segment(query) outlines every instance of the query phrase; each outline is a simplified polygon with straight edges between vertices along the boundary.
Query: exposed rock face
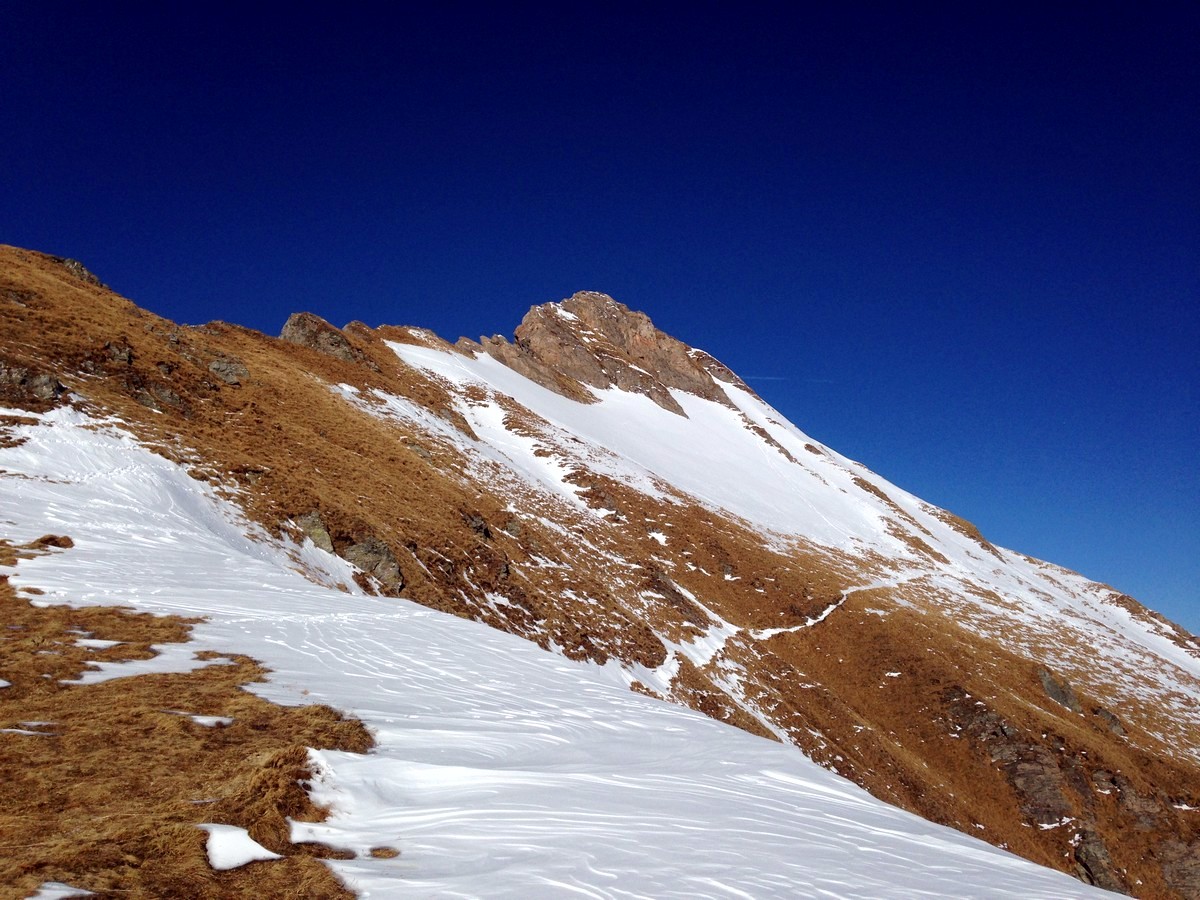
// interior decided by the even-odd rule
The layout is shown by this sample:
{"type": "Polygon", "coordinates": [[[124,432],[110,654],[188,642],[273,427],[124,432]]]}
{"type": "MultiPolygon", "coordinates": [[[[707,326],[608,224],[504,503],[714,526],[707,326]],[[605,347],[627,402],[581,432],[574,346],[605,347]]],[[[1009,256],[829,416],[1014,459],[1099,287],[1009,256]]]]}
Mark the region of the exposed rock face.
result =
{"type": "Polygon", "coordinates": [[[1082,706],[1068,682],[1064,679],[1057,678],[1047,669],[1043,667],[1038,670],[1038,676],[1048,696],[1056,702],[1076,713],[1082,712],[1082,706]]]}
{"type": "Polygon", "coordinates": [[[110,361],[127,365],[133,365],[134,355],[132,349],[125,341],[109,341],[104,344],[103,350],[105,354],[110,361]]]}
{"type": "Polygon", "coordinates": [[[1182,896],[1190,898],[1200,897],[1200,841],[1194,841],[1189,845],[1177,839],[1169,839],[1163,842],[1159,854],[1164,863],[1164,873],[1169,884],[1182,896]]]}
{"type": "Polygon", "coordinates": [[[1031,822],[1040,826],[1052,826],[1070,816],[1073,810],[1065,791],[1066,785],[1055,754],[1043,745],[1023,741],[1023,745],[1012,744],[1002,750],[1013,753],[1012,758],[1007,759],[1003,756],[998,758],[1021,800],[1022,812],[1031,822]]]}
{"type": "Polygon", "coordinates": [[[210,363],[208,369],[226,384],[238,386],[249,377],[249,371],[245,364],[235,358],[222,357],[210,363]]]}
{"type": "Polygon", "coordinates": [[[693,349],[658,330],[645,314],[633,311],[603,293],[579,292],[558,304],[546,304],[532,308],[516,330],[514,344],[499,336],[481,339],[482,350],[544,386],[575,399],[592,399],[582,385],[603,389],[611,387],[644,394],[666,409],[682,414],[683,410],[668,389],[685,391],[710,400],[727,404],[728,400],[714,378],[750,390],[732,372],[708,354],[693,349]]]}
{"type": "Polygon", "coordinates": [[[1114,779],[1118,792],[1118,801],[1121,807],[1133,821],[1134,828],[1140,831],[1153,831],[1167,815],[1161,799],[1153,796],[1148,796],[1139,791],[1127,777],[1118,774],[1114,779]]]}
{"type": "Polygon", "coordinates": [[[56,403],[66,390],[65,386],[53,375],[30,367],[7,365],[0,359],[0,399],[12,400],[23,406],[33,409],[44,409],[56,403]]]}
{"type": "Polygon", "coordinates": [[[80,262],[74,259],[56,256],[50,256],[51,260],[59,265],[73,276],[88,284],[103,288],[108,288],[103,282],[80,262]]]}
{"type": "Polygon", "coordinates": [[[1125,888],[1116,873],[1114,865],[1105,843],[1096,832],[1088,830],[1080,833],[1078,844],[1074,852],[1074,857],[1081,870],[1079,874],[1081,879],[1104,889],[1120,893],[1126,893],[1125,888]]]}
{"type": "Polygon", "coordinates": [[[291,314],[281,331],[280,337],[284,340],[307,347],[348,362],[354,362],[359,359],[359,355],[344,334],[325,320],[314,314],[305,312],[291,314]]]}
{"type": "Polygon", "coordinates": [[[298,518],[295,523],[301,530],[318,548],[330,553],[336,552],[330,535],[319,513],[315,510],[298,518]]]}
{"type": "Polygon", "coordinates": [[[399,591],[405,584],[398,562],[389,547],[377,538],[369,537],[345,549],[342,556],[367,574],[375,578],[389,591],[399,591]]]}
{"type": "Polygon", "coordinates": [[[191,412],[188,403],[178,392],[166,384],[146,379],[135,373],[126,379],[127,390],[134,400],[147,408],[160,412],[170,409],[187,415],[191,412]]]}
{"type": "Polygon", "coordinates": [[[1096,707],[1092,712],[1104,722],[1106,727],[1114,734],[1120,736],[1124,736],[1126,732],[1118,717],[1110,711],[1102,707],[1096,707]]]}

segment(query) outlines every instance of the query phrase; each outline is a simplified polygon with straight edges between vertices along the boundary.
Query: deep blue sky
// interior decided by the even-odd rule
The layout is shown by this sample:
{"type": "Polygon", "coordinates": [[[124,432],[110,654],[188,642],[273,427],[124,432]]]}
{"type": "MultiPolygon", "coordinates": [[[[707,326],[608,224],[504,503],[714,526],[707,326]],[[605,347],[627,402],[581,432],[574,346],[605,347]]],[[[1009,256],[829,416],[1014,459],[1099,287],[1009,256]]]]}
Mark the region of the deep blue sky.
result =
{"type": "Polygon", "coordinates": [[[975,521],[992,540],[1100,578],[1200,631],[1200,176],[1200,27],[1196,4],[1021,9],[1012,4],[948,4],[882,14],[866,6],[768,15],[737,4],[547,12],[533,7],[404,12],[331,7],[320,13],[248,12],[246,6],[188,8],[5,2],[0,41],[0,241],[77,257],[117,290],[155,312],[192,324],[219,318],[276,333],[291,310],[312,310],[333,321],[425,325],[448,337],[511,332],[529,305],[602,289],[730,365],[802,429],[917,494],[975,521]]]}

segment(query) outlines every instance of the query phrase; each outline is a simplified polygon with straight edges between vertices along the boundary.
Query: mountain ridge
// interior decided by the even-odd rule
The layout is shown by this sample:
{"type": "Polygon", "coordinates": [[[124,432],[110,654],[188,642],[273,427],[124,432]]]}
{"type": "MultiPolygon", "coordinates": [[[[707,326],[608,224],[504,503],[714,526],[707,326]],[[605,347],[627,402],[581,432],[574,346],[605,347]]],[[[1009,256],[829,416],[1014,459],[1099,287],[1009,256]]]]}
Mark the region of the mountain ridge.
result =
{"type": "Polygon", "coordinates": [[[340,330],[305,313],[281,340],[222,323],[184,329],[136,308],[46,257],[5,247],[0,387],[5,402],[47,409],[71,395],[128,423],[140,437],[225,489],[267,530],[327,545],[357,567],[357,585],[485,622],[576,658],[621,664],[633,689],[673,700],[757,734],[784,740],[887,800],[1103,886],[1155,896],[1192,896],[1198,889],[1200,833],[1184,809],[1200,805],[1196,638],[1113,590],[1065,570],[993,546],[969,523],[919,500],[798,431],[719,362],[655,330],[648,318],[595,291],[531,309],[513,337],[449,343],[419,329],[353,323],[340,330]]]}
{"type": "Polygon", "coordinates": [[[476,343],[460,340],[458,347],[471,351],[482,350],[535,382],[585,403],[592,399],[583,385],[602,390],[612,387],[646,395],[663,408],[682,415],[684,410],[669,394],[675,388],[720,403],[729,402],[714,383],[715,376],[749,390],[734,373],[707,354],[690,347],[658,330],[644,313],[634,312],[608,295],[594,291],[581,291],[562,301],[532,307],[515,331],[513,343],[499,334],[476,343]]]}

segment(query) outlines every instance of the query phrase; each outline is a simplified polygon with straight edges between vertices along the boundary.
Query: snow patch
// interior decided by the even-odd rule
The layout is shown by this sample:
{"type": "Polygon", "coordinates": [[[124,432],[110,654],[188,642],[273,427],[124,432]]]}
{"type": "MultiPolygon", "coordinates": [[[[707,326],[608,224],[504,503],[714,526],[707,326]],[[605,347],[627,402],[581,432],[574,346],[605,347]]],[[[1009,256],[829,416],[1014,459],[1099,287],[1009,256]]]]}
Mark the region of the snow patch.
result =
{"type": "Polygon", "coordinates": [[[87,896],[95,896],[94,892],[72,886],[62,882],[51,881],[43,883],[35,893],[29,896],[26,900],[68,900],[68,898],[75,898],[87,896]]]}
{"type": "Polygon", "coordinates": [[[232,663],[229,659],[196,659],[196,647],[189,642],[153,645],[149,648],[157,654],[149,659],[139,660],[94,662],[89,664],[92,668],[86,670],[76,679],[64,679],[62,683],[75,684],[95,684],[119,678],[148,674],[189,673],[214,664],[227,665],[232,663]]]}
{"type": "Polygon", "coordinates": [[[204,715],[194,714],[178,710],[162,710],[167,714],[183,716],[187,717],[197,724],[207,727],[226,726],[232,724],[235,720],[231,717],[215,715],[204,715]]]}
{"type": "Polygon", "coordinates": [[[122,641],[90,638],[76,638],[75,643],[80,646],[90,649],[95,649],[99,650],[106,649],[122,644],[122,641]]]}
{"type": "Polygon", "coordinates": [[[247,830],[236,826],[221,824],[200,824],[196,826],[207,832],[206,850],[210,865],[214,870],[221,871],[236,869],[252,862],[279,859],[283,858],[280,854],[274,853],[252,839],[247,830]]]}

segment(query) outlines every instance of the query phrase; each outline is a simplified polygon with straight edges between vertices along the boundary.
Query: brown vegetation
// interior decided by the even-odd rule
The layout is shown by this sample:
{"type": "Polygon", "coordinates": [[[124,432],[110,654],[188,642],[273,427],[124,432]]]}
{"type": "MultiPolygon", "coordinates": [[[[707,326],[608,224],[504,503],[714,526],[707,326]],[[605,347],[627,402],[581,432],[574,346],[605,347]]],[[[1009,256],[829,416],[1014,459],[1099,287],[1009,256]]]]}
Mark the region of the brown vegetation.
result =
{"type": "MultiPolygon", "coordinates": [[[[264,679],[267,671],[246,656],[225,657],[188,674],[143,674],[91,684],[71,683],[94,662],[144,659],[153,654],[152,645],[187,640],[192,620],[99,607],[33,606],[0,575],[0,677],[11,684],[0,689],[0,897],[26,897],[45,881],[61,881],[106,897],[351,897],[318,858],[337,854],[323,845],[291,845],[286,818],[318,822],[325,814],[311,803],[301,784],[309,777],[306,746],[365,752],[372,742],[362,725],[325,706],[281,707],[260,699],[241,686],[264,679]],[[286,858],[215,873],[208,864],[201,822],[245,827],[255,840],[286,858]],[[81,637],[120,642],[104,649],[90,649],[76,642],[81,637]],[[229,717],[229,724],[199,725],[192,715],[229,717]]],[[[69,539],[49,536],[24,548],[0,543],[0,565],[48,548],[69,546],[69,539]]]]}

